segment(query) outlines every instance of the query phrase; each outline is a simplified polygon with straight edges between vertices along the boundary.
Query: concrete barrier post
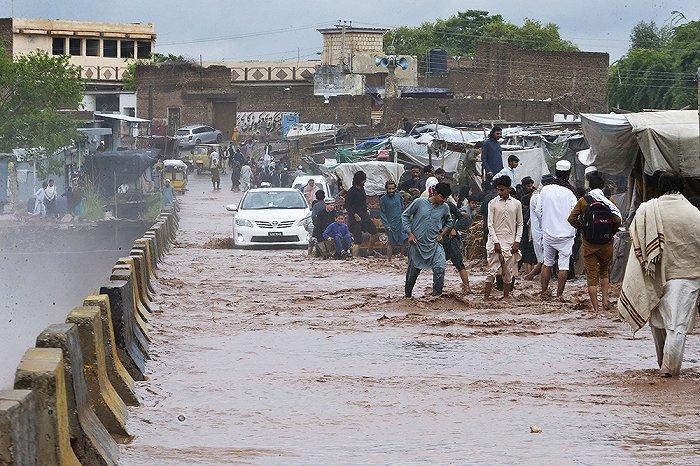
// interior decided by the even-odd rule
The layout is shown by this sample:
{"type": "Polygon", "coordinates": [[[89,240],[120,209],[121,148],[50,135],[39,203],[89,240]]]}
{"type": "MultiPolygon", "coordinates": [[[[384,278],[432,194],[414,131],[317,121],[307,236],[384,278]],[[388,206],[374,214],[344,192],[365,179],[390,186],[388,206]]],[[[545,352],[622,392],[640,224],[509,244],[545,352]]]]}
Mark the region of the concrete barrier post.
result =
{"type": "Polygon", "coordinates": [[[112,321],[118,354],[122,363],[134,380],[145,380],[145,354],[147,350],[147,343],[134,319],[133,313],[131,287],[129,281],[109,281],[100,288],[100,293],[108,296],[110,305],[112,321]],[[146,350],[142,346],[146,344],[146,350]]]}
{"type": "Polygon", "coordinates": [[[118,259],[113,269],[114,270],[127,270],[131,271],[132,281],[135,285],[134,288],[137,292],[138,296],[137,302],[139,306],[139,310],[145,312],[145,320],[148,321],[148,317],[152,312],[150,308],[150,302],[148,298],[148,292],[143,283],[141,272],[135,259],[129,256],[127,257],[118,259]]]}
{"type": "Polygon", "coordinates": [[[37,463],[41,465],[81,466],[70,444],[66,387],[62,350],[55,348],[30,348],[24,355],[18,367],[15,377],[15,389],[29,389],[35,391],[36,401],[37,443],[37,463]]]}
{"type": "Polygon", "coordinates": [[[6,390],[0,392],[0,465],[33,466],[37,464],[37,434],[36,417],[35,394],[30,390],[6,390]]]}
{"type": "Polygon", "coordinates": [[[157,240],[155,234],[151,232],[147,232],[142,237],[148,241],[152,251],[154,259],[155,269],[158,269],[158,264],[161,262],[163,255],[157,240]]]}
{"type": "MultiPolygon", "coordinates": [[[[150,307],[153,303],[153,296],[149,288],[149,276],[145,260],[142,251],[131,249],[129,257],[134,263],[142,290],[143,296],[146,300],[146,304],[150,307]]],[[[150,312],[155,312],[152,308],[150,312]]]]}
{"type": "Polygon", "coordinates": [[[113,269],[109,280],[116,281],[126,281],[129,285],[131,302],[130,307],[133,313],[133,319],[140,331],[136,336],[144,351],[144,356],[149,360],[148,353],[150,338],[148,335],[148,329],[146,321],[147,317],[146,313],[138,306],[138,293],[136,285],[132,278],[132,274],[130,270],[123,270],[113,269]],[[143,341],[141,340],[143,336],[143,341]]]}
{"type": "Polygon", "coordinates": [[[141,286],[134,267],[130,259],[118,259],[112,270],[112,276],[117,278],[110,278],[113,279],[121,279],[120,277],[128,275],[133,287],[134,297],[134,305],[137,310],[140,317],[144,322],[148,322],[151,314],[150,310],[144,303],[144,299],[142,295],[141,286]]]}
{"type": "MultiPolygon", "coordinates": [[[[119,396],[123,400],[125,404],[132,406],[138,406],[140,403],[135,391],[135,385],[133,379],[122,363],[118,355],[112,321],[111,311],[108,296],[104,295],[94,295],[86,297],[83,303],[84,306],[94,306],[99,308],[102,331],[102,342],[96,340],[96,344],[101,344],[104,348],[105,362],[107,374],[109,380],[119,396]]],[[[89,337],[83,330],[83,323],[82,319],[74,319],[69,315],[68,320],[78,325],[81,339],[89,337]]],[[[92,364],[88,358],[84,358],[87,363],[92,364]]]]}
{"type": "MultiPolygon", "coordinates": [[[[151,248],[148,240],[144,238],[139,239],[135,240],[134,249],[143,251],[150,277],[156,279],[159,278],[155,269],[155,257],[151,248]]],[[[149,284],[152,292],[154,292],[153,287],[149,284]]]]}
{"type": "Polygon", "coordinates": [[[99,389],[96,395],[90,388],[90,384],[86,379],[90,380],[91,374],[84,372],[84,364],[77,326],[71,323],[50,325],[37,337],[37,348],[58,348],[62,350],[65,371],[67,411],[73,448],[81,463],[88,464],[117,465],[118,461],[118,447],[108,432],[126,436],[125,424],[126,408],[122,403],[123,411],[113,403],[106,406],[100,397],[99,389]],[[121,429],[115,429],[113,424],[120,424],[121,429]]]}

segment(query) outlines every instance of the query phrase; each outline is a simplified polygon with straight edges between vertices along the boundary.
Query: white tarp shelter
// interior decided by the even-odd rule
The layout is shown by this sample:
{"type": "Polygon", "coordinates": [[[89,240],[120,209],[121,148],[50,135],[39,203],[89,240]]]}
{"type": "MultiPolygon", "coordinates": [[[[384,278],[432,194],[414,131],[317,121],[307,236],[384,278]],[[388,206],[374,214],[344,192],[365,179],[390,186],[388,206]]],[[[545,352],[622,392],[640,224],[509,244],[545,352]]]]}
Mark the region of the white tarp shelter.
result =
{"type": "Polygon", "coordinates": [[[593,164],[604,173],[629,175],[633,169],[639,150],[643,154],[644,171],[648,176],[659,170],[674,170],[688,178],[700,178],[700,128],[697,110],[670,110],[666,111],[622,114],[581,114],[583,132],[590,145],[590,152],[583,163],[593,164]]]}
{"type": "Polygon", "coordinates": [[[365,186],[365,191],[367,195],[372,196],[385,193],[385,182],[391,180],[397,183],[404,171],[403,165],[391,162],[369,161],[368,162],[348,163],[343,163],[335,167],[335,173],[340,178],[343,188],[347,190],[352,186],[352,180],[355,173],[359,171],[364,171],[368,177],[365,186]]]}
{"type": "Polygon", "coordinates": [[[529,175],[534,181],[536,186],[540,185],[542,176],[551,173],[546,162],[544,148],[538,148],[510,151],[503,151],[502,156],[503,166],[507,168],[507,160],[510,155],[516,155],[520,160],[519,165],[515,170],[516,180],[511,180],[513,187],[521,182],[522,178],[529,175]]]}

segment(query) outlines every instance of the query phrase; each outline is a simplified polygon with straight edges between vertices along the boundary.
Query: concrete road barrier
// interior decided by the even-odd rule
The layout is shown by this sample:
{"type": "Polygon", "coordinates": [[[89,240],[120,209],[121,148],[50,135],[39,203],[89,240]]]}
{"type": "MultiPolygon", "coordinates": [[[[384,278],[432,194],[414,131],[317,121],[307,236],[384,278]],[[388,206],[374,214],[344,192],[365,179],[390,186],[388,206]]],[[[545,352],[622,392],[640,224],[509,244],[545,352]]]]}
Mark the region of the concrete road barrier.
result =
{"type": "Polygon", "coordinates": [[[37,434],[36,417],[35,394],[30,390],[6,390],[0,392],[0,465],[33,466],[37,464],[37,434]]]}
{"type": "Polygon", "coordinates": [[[131,276],[131,272],[127,270],[113,270],[110,276],[110,281],[115,282],[126,282],[128,292],[125,296],[129,298],[128,301],[124,301],[122,312],[129,315],[132,325],[132,332],[146,359],[150,359],[149,354],[150,339],[148,335],[148,329],[146,321],[143,318],[136,305],[137,299],[134,288],[134,283],[131,276]]]}
{"type": "MultiPolygon", "coordinates": [[[[151,249],[150,244],[148,240],[144,238],[139,239],[135,240],[134,249],[142,251],[146,260],[146,264],[150,279],[157,279],[158,277],[157,273],[155,269],[155,257],[151,249]]],[[[151,283],[149,281],[149,290],[154,293],[155,291],[151,283]]]]}
{"type": "MultiPolygon", "coordinates": [[[[145,258],[143,253],[141,250],[131,249],[129,257],[133,260],[135,265],[141,286],[142,293],[149,308],[153,303],[153,294],[150,290],[149,277],[145,258]]],[[[154,312],[152,308],[150,312],[154,312]]]]}
{"type": "Polygon", "coordinates": [[[126,266],[128,269],[130,266],[132,273],[132,277],[136,286],[135,288],[138,292],[138,300],[149,316],[152,312],[150,305],[150,294],[146,287],[142,276],[143,272],[140,267],[140,261],[138,261],[138,257],[134,258],[134,257],[130,256],[118,259],[115,265],[116,269],[122,269],[126,266]]]}
{"type": "Polygon", "coordinates": [[[133,261],[129,258],[121,258],[117,262],[113,267],[112,275],[117,278],[111,278],[114,279],[118,279],[125,274],[120,274],[117,272],[128,272],[133,287],[134,295],[134,305],[143,321],[148,323],[151,313],[150,309],[145,303],[148,303],[143,296],[143,292],[141,288],[141,284],[133,261]]]}
{"type": "Polygon", "coordinates": [[[137,337],[141,331],[136,323],[133,315],[131,287],[129,281],[109,281],[100,288],[100,294],[108,295],[116,345],[119,358],[128,372],[134,380],[145,380],[145,355],[147,351],[143,349],[142,345],[146,344],[145,336],[137,337]]]}
{"type": "Polygon", "coordinates": [[[107,374],[105,353],[99,307],[91,306],[74,308],[67,318],[67,322],[76,325],[80,341],[80,346],[85,364],[84,371],[88,386],[89,399],[103,423],[109,432],[115,435],[128,436],[125,425],[128,412],[125,404],[112,385],[107,374]]]}
{"type": "Polygon", "coordinates": [[[44,465],[81,466],[71,446],[67,408],[67,395],[62,350],[57,348],[30,348],[24,355],[16,371],[14,388],[33,390],[36,398],[37,456],[37,464],[44,465]]]}
{"type": "MultiPolygon", "coordinates": [[[[95,295],[91,296],[87,296],[83,302],[83,306],[94,306],[99,308],[102,331],[102,343],[97,337],[95,344],[104,346],[105,365],[108,378],[117,393],[126,405],[134,406],[138,406],[140,402],[136,394],[134,380],[123,365],[121,360],[118,355],[113,326],[110,305],[108,296],[104,295],[95,295]]],[[[78,325],[79,329],[79,333],[82,341],[83,335],[81,322],[74,319],[69,315],[68,320],[78,325]]],[[[90,359],[84,356],[85,363],[91,364],[90,359]]]]}
{"type": "Polygon", "coordinates": [[[113,405],[106,406],[97,400],[100,394],[94,392],[89,380],[95,376],[86,370],[90,366],[84,365],[82,351],[78,334],[78,327],[71,323],[50,325],[37,337],[37,348],[60,348],[63,353],[66,383],[66,401],[71,440],[71,444],[76,455],[83,464],[116,465],[118,461],[118,447],[108,432],[125,435],[125,424],[126,408],[123,404],[123,412],[113,405]],[[114,423],[120,424],[121,429],[114,432],[109,428],[114,423]]]}
{"type": "Polygon", "coordinates": [[[163,259],[164,255],[162,249],[162,242],[158,239],[156,234],[152,231],[147,231],[143,236],[143,238],[149,240],[153,251],[155,259],[156,269],[158,269],[158,265],[163,259]]]}

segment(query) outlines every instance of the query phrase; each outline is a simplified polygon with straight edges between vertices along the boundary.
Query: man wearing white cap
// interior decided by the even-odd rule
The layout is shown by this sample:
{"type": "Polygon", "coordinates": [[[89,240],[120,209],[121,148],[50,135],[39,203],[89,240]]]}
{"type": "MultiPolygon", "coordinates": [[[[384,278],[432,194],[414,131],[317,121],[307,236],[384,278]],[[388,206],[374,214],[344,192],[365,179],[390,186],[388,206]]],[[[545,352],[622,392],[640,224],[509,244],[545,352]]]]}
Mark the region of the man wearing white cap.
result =
{"type": "Polygon", "coordinates": [[[555,171],[556,178],[553,183],[543,187],[537,206],[537,214],[541,219],[541,224],[544,256],[541,277],[541,297],[546,298],[548,294],[551,271],[558,253],[557,299],[562,300],[564,288],[567,278],[576,229],[569,224],[568,219],[569,214],[576,204],[577,199],[569,185],[568,179],[571,168],[571,162],[564,160],[556,162],[555,171]]]}

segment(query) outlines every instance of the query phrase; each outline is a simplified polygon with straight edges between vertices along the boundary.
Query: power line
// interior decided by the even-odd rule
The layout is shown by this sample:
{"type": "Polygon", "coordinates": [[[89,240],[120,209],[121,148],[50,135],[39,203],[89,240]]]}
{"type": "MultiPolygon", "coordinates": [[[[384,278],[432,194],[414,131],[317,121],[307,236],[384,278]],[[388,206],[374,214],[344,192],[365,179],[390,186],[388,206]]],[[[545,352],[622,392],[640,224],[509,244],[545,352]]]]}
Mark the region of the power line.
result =
{"type": "Polygon", "coordinates": [[[181,41],[157,43],[158,46],[168,46],[201,43],[237,39],[263,36],[303,30],[312,29],[328,25],[330,22],[325,22],[310,25],[296,26],[274,29],[263,31],[259,31],[240,34],[227,36],[222,36],[206,38],[193,39],[181,41]]]}

